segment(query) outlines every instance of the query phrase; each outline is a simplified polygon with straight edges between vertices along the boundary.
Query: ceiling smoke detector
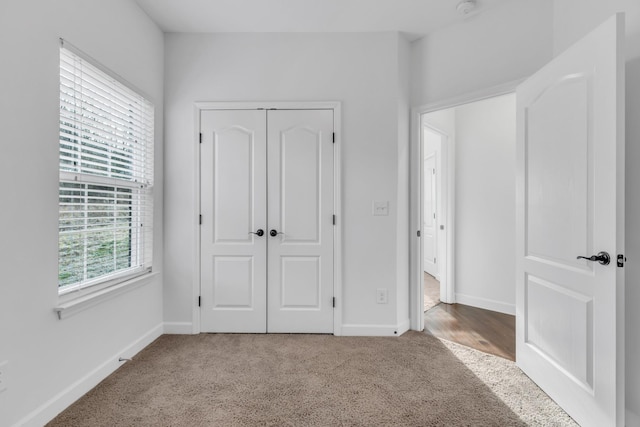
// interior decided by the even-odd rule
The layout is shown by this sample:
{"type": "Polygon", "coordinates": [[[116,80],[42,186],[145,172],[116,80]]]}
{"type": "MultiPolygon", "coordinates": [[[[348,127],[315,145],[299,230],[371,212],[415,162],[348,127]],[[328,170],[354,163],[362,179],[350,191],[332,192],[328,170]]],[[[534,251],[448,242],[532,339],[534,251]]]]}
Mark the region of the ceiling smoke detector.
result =
{"type": "Polygon", "coordinates": [[[471,14],[476,8],[476,1],[474,0],[462,0],[457,6],[457,10],[459,14],[463,16],[467,16],[471,14]]]}

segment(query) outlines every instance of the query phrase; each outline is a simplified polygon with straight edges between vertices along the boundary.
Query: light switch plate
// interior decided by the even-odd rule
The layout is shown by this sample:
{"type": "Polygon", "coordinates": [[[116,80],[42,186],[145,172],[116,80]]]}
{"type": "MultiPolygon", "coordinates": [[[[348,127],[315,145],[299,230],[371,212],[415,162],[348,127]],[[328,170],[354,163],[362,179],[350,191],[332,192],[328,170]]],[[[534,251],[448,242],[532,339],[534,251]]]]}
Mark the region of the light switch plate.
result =
{"type": "Polygon", "coordinates": [[[374,201],[373,204],[373,215],[376,216],[388,216],[389,212],[389,202],[387,201],[374,201]]]}

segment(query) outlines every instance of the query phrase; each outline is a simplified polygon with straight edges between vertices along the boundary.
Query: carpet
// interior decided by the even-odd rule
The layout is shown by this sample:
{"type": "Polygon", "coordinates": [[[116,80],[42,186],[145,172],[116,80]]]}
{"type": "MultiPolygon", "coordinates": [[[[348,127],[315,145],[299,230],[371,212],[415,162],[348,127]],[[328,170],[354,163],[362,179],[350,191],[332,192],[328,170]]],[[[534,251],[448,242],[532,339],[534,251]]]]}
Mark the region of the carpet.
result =
{"type": "Polygon", "coordinates": [[[48,426],[380,426],[571,426],[576,424],[510,361],[412,331],[397,338],[339,337],[325,335],[243,334],[163,335],[50,422],[48,426]]]}

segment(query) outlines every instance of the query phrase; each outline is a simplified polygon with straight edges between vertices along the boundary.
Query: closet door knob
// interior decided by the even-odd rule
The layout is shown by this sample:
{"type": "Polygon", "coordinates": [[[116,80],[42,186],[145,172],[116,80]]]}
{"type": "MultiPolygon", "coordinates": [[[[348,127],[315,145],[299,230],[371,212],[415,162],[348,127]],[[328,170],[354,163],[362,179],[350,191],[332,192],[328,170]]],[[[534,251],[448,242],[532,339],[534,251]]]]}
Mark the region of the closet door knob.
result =
{"type": "Polygon", "coordinates": [[[285,234],[282,232],[278,232],[277,230],[273,229],[271,230],[270,231],[270,235],[273,237],[277,236],[279,234],[285,234]]]}
{"type": "Polygon", "coordinates": [[[249,232],[249,234],[254,234],[260,237],[264,235],[264,231],[261,229],[259,229],[255,232],[249,232]]]}

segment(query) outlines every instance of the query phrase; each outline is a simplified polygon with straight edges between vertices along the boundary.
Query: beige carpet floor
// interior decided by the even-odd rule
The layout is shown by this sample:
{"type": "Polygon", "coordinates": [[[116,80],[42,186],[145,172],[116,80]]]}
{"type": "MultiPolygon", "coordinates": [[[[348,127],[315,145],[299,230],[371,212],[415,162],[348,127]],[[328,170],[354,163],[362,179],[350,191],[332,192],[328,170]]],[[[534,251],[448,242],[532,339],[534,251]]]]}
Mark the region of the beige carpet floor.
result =
{"type": "Polygon", "coordinates": [[[398,338],[337,337],[323,335],[245,335],[235,334],[163,335],[52,421],[49,426],[392,426],[568,426],[576,424],[509,361],[435,338],[419,332],[409,332],[398,338]]]}

